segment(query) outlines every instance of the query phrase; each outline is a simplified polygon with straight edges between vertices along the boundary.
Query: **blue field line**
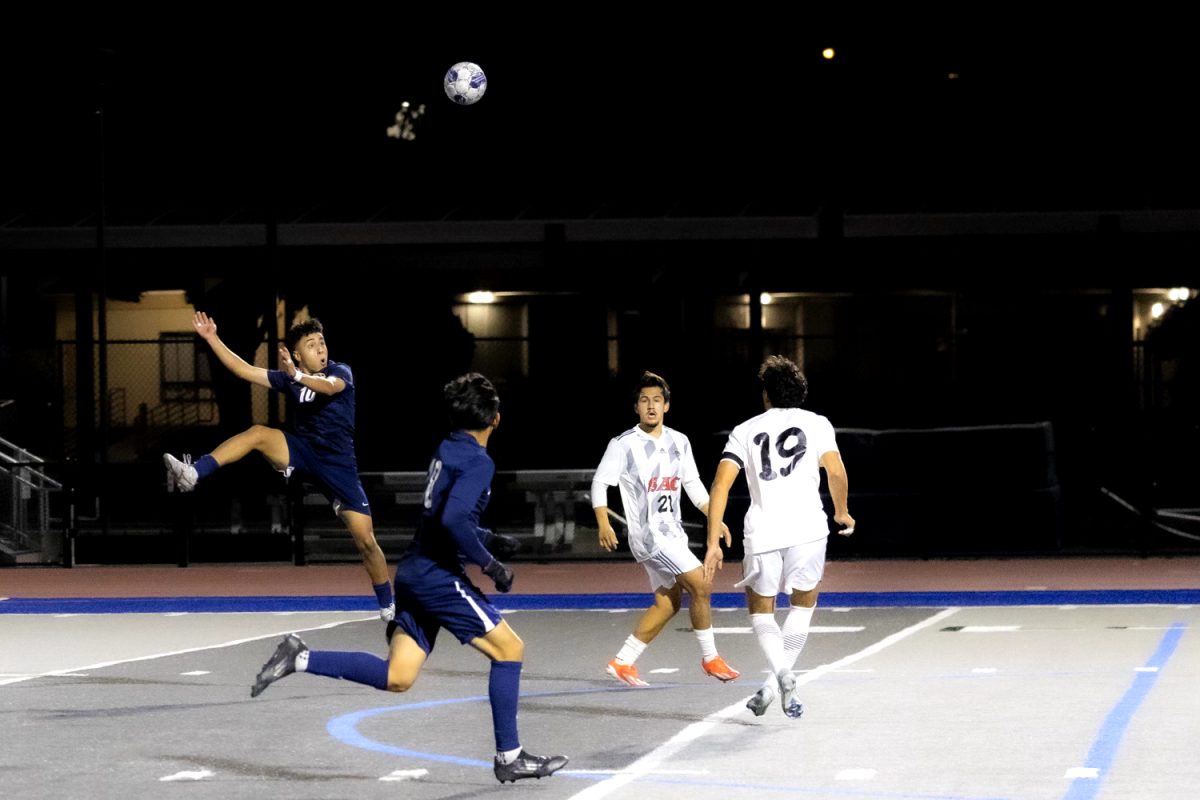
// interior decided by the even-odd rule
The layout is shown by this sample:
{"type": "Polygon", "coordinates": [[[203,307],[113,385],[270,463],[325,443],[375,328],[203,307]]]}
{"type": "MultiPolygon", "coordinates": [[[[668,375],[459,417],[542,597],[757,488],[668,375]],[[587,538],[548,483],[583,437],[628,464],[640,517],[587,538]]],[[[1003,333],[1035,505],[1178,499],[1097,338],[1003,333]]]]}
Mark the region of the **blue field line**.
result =
{"type": "Polygon", "coordinates": [[[1175,651],[1186,628],[1183,623],[1174,623],[1162,638],[1157,648],[1145,665],[1152,672],[1140,672],[1136,674],[1131,685],[1105,719],[1097,736],[1084,761],[1082,766],[1098,770],[1095,778],[1077,778],[1073,780],[1063,800],[1091,800],[1099,794],[1104,778],[1108,776],[1117,757],[1121,740],[1132,722],[1134,715],[1157,681],[1161,671],[1175,651]]]}
{"type": "MultiPolygon", "coordinates": [[[[366,596],[277,596],[118,598],[0,598],[0,614],[56,614],[290,612],[353,611],[376,612],[375,598],[366,596]]],[[[1160,590],[984,591],[915,592],[822,592],[821,606],[873,608],[900,607],[940,607],[1063,605],[1175,604],[1200,604],[1200,589],[1166,589],[1160,590]]],[[[491,595],[493,602],[503,610],[551,610],[640,609],[648,606],[651,596],[647,593],[610,593],[601,594],[491,595]]],[[[714,608],[744,609],[745,601],[740,593],[715,593],[712,598],[714,608]]],[[[779,596],[780,605],[786,604],[786,597],[779,596]]]]}
{"type": "MultiPolygon", "coordinates": [[[[365,719],[398,712],[421,711],[467,703],[488,703],[486,694],[420,702],[388,707],[375,707],[341,715],[330,720],[325,727],[331,736],[346,745],[389,755],[461,766],[490,769],[493,762],[448,754],[414,750],[374,740],[358,731],[358,724],[365,719]]],[[[681,795],[687,792],[687,787],[722,788],[738,792],[776,796],[780,794],[802,797],[871,798],[878,800],[1008,800],[1001,797],[975,797],[896,791],[863,790],[852,788],[836,789],[790,785],[775,785],[747,782],[714,782],[710,776],[696,779],[662,777],[651,775],[640,775],[636,780],[641,784],[677,785],[681,795]]],[[[579,695],[614,692],[630,692],[627,686],[521,693],[521,698],[571,697],[579,695]]],[[[601,782],[613,777],[611,773],[598,773],[574,768],[558,773],[559,777],[601,782]]],[[[636,690],[640,692],[675,688],[670,684],[661,684],[636,690]]],[[[412,727],[401,725],[394,730],[411,731],[412,727]]]]}

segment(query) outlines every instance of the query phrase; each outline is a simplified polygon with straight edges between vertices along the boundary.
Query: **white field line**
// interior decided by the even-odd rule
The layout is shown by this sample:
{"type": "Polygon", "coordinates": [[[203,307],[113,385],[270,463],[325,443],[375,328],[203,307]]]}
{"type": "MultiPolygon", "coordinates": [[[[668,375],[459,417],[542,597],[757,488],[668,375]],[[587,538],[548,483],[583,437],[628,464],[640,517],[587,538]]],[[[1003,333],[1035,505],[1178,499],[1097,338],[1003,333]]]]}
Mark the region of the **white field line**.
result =
{"type": "MultiPolygon", "coordinates": [[[[688,745],[710,732],[721,721],[745,710],[745,697],[735,703],[708,715],[705,719],[690,725],[653,750],[613,776],[590,786],[577,794],[571,796],[570,800],[595,800],[607,796],[638,779],[651,774],[661,772],[660,766],[688,745]]],[[[909,627],[892,634],[861,650],[829,664],[822,665],[796,678],[797,685],[806,684],[822,676],[877,653],[923,629],[939,623],[959,610],[958,608],[947,608],[909,627]]]]}

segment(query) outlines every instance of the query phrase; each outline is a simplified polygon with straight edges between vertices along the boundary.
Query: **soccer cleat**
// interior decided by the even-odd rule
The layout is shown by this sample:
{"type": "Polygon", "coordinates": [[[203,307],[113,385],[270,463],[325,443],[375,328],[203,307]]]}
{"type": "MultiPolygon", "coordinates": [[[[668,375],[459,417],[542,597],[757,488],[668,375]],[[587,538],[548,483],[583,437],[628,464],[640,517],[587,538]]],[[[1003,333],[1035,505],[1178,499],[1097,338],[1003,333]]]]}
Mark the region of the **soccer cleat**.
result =
{"type": "Polygon", "coordinates": [[[392,603],[385,607],[380,607],[379,614],[382,621],[386,622],[390,622],[394,620],[396,611],[395,603],[392,603]]]}
{"type": "Polygon", "coordinates": [[[768,685],[764,685],[759,691],[746,702],[746,707],[752,711],[755,716],[762,716],[775,700],[777,694],[773,686],[768,685]]]}
{"type": "Polygon", "coordinates": [[[798,698],[798,689],[795,678],[790,670],[783,670],[778,675],[780,687],[780,697],[783,713],[790,718],[796,719],[800,718],[803,712],[803,707],[798,698]]]}
{"type": "Polygon", "coordinates": [[[190,457],[185,456],[186,461],[181,461],[168,454],[164,454],[163,460],[167,470],[167,485],[168,491],[190,492],[194,489],[198,479],[196,469],[190,462],[190,457]]]}
{"type": "Polygon", "coordinates": [[[536,756],[528,753],[522,749],[515,760],[507,764],[502,763],[498,756],[494,761],[494,773],[497,779],[502,783],[530,777],[538,778],[550,776],[568,763],[568,757],[562,755],[550,756],[536,756]]]}
{"type": "Polygon", "coordinates": [[[607,674],[631,686],[638,687],[644,687],[650,685],[640,678],[635,665],[631,664],[623,664],[614,659],[607,663],[606,670],[607,674]]]}
{"type": "Polygon", "coordinates": [[[273,654],[263,666],[257,677],[254,685],[251,690],[251,697],[256,697],[260,694],[272,683],[294,672],[296,657],[309,649],[301,639],[296,634],[289,634],[278,646],[273,654]]]}
{"type": "Polygon", "coordinates": [[[718,655],[707,661],[702,661],[702,668],[705,673],[723,682],[729,682],[735,680],[741,673],[728,665],[721,656],[718,655]]]}

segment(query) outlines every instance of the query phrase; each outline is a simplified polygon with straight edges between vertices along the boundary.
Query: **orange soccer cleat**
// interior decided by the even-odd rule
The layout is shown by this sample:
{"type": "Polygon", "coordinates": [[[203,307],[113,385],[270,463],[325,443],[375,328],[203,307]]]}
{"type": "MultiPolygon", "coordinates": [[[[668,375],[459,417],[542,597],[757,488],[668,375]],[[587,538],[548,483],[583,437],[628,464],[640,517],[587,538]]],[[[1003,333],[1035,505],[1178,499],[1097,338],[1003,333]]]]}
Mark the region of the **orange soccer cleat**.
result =
{"type": "Polygon", "coordinates": [[[639,677],[636,666],[632,664],[623,664],[614,659],[607,663],[606,670],[607,674],[631,686],[638,687],[644,687],[650,685],[639,677]]]}
{"type": "Polygon", "coordinates": [[[719,655],[707,661],[702,661],[702,668],[705,673],[723,682],[727,682],[732,681],[739,677],[740,673],[728,665],[720,655],[719,655]]]}

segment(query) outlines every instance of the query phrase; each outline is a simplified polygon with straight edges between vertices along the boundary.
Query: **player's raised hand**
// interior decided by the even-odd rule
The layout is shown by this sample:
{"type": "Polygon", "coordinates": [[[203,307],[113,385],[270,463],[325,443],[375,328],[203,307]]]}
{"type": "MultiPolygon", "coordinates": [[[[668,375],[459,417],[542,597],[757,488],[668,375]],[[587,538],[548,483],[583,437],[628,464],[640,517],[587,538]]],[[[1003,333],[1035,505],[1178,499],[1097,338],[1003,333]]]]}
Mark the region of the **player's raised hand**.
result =
{"type": "Polygon", "coordinates": [[[194,329],[199,336],[207,341],[216,336],[217,332],[217,324],[205,312],[197,311],[194,315],[192,322],[194,329]]]}
{"type": "Polygon", "coordinates": [[[293,361],[290,352],[285,344],[279,344],[279,356],[280,368],[289,378],[294,379],[298,370],[293,361]]]}

